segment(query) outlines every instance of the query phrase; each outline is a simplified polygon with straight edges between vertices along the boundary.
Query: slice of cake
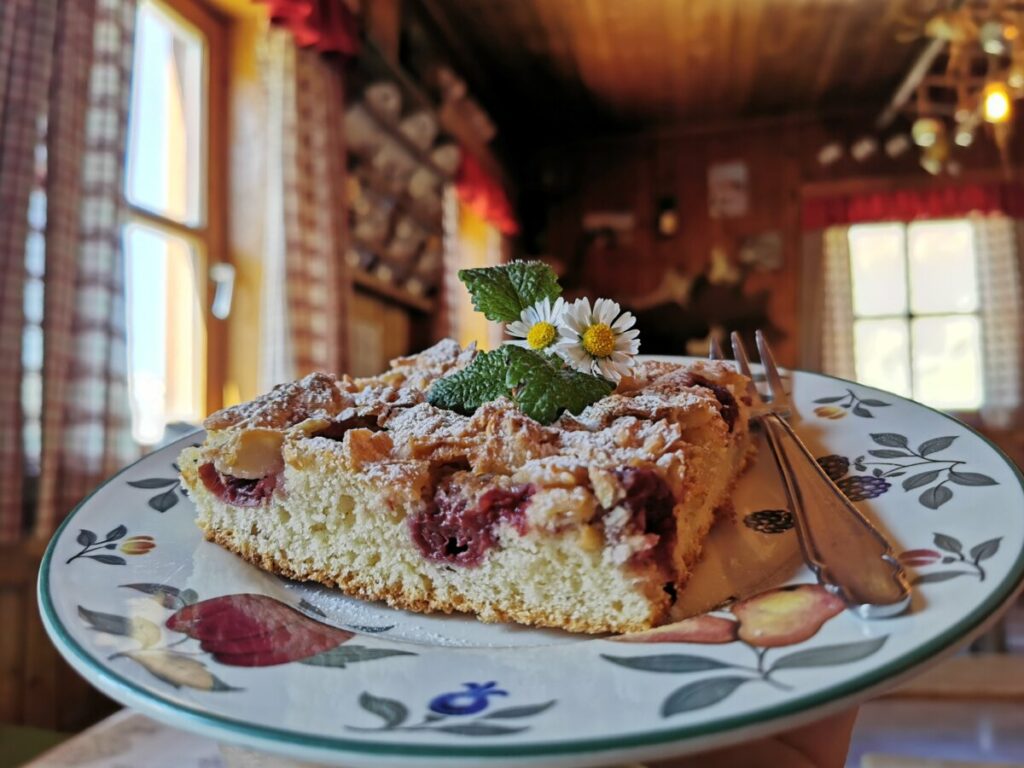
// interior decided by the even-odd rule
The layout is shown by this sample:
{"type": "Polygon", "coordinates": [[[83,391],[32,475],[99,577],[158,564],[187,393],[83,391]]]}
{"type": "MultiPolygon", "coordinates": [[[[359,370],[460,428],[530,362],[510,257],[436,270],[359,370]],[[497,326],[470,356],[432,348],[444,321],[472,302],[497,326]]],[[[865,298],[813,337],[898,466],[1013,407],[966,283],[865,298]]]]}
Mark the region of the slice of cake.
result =
{"type": "Polygon", "coordinates": [[[510,621],[591,633],[638,631],[663,622],[698,556],[717,509],[728,504],[730,491],[752,450],[747,418],[747,380],[722,363],[699,362],[683,365],[642,361],[614,392],[574,415],[566,413],[548,427],[537,423],[503,397],[483,404],[470,417],[432,406],[425,395],[432,382],[469,364],[477,353],[447,340],[418,355],[397,360],[379,377],[355,380],[316,373],[206,419],[206,442],[181,454],[181,472],[206,537],[268,571],[338,587],[347,594],[414,611],[469,611],[485,621],[510,621]]]}

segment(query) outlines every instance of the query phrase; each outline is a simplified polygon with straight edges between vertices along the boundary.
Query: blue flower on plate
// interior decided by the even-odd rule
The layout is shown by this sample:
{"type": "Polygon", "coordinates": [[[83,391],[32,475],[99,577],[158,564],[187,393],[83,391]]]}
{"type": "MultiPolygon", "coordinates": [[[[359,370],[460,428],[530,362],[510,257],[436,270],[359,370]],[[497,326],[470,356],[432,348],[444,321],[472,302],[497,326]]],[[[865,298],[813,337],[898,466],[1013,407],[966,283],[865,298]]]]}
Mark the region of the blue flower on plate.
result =
{"type": "Polygon", "coordinates": [[[507,691],[497,688],[497,681],[490,681],[485,683],[463,683],[465,690],[447,693],[436,696],[429,702],[429,710],[442,715],[471,715],[483,711],[489,705],[488,696],[508,696],[507,691]]]}

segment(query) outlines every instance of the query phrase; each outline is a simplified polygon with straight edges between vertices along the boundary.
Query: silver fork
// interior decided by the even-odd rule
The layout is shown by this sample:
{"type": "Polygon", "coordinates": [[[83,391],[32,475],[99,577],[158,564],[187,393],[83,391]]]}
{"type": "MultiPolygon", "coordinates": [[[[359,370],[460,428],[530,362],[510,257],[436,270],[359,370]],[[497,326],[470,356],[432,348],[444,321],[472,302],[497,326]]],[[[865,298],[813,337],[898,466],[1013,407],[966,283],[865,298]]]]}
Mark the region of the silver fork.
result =
{"type": "MultiPolygon", "coordinates": [[[[873,619],[899,615],[909,606],[911,596],[907,578],[888,541],[850,502],[819,465],[786,420],[795,415],[791,398],[785,390],[771,351],[762,332],[757,330],[756,341],[768,389],[766,400],[752,384],[752,419],[761,425],[780,473],[796,524],[797,533],[805,560],[826,589],[837,595],[862,618],[873,619]]],[[[752,379],[749,360],[741,338],[734,332],[731,339],[737,370],[752,379]]],[[[721,347],[713,341],[711,359],[723,359],[721,347]]]]}

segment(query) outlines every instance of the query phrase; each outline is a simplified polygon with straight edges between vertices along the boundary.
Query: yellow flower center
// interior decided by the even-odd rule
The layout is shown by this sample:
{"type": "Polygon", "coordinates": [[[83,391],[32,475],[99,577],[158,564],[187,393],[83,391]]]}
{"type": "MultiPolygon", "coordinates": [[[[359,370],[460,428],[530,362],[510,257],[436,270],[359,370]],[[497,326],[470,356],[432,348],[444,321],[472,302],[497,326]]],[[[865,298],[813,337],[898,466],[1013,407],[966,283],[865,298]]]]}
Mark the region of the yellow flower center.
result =
{"type": "Polygon", "coordinates": [[[614,331],[605,323],[598,323],[588,327],[582,337],[581,342],[584,350],[593,357],[604,358],[609,356],[614,352],[616,339],[614,331]]]}
{"type": "Polygon", "coordinates": [[[533,325],[530,329],[527,335],[527,342],[531,349],[536,350],[544,349],[554,342],[557,336],[557,331],[555,327],[552,323],[542,321],[533,325]]]}

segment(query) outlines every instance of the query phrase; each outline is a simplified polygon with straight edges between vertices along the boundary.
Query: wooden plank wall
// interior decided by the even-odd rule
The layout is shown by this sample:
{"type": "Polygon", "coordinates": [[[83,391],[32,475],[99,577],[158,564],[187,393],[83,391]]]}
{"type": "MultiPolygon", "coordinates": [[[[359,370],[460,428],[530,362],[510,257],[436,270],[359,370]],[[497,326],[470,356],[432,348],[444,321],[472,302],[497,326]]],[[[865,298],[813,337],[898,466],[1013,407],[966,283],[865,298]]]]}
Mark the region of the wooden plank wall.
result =
{"type": "MultiPolygon", "coordinates": [[[[866,163],[857,163],[847,157],[831,167],[821,167],[816,156],[822,146],[837,137],[848,144],[860,134],[856,118],[839,127],[814,118],[796,117],[732,122],[701,128],[684,125],[555,148],[544,157],[545,175],[557,185],[547,210],[548,222],[545,253],[559,260],[581,248],[583,214],[595,211],[626,211],[636,215],[636,227],[631,244],[592,255],[587,265],[587,293],[622,298],[652,291],[662,282],[668,267],[690,276],[704,272],[713,246],[723,247],[733,261],[744,237],[777,230],[782,236],[783,265],[780,270],[752,274],[745,284],[746,295],[769,290],[769,315],[784,336],[775,344],[777,357],[783,365],[796,365],[800,351],[801,193],[809,184],[824,188],[854,178],[870,183],[890,179],[917,179],[924,183],[949,184],[948,176],[933,180],[917,166],[917,153],[911,149],[897,161],[888,160],[881,151],[866,163]],[[713,220],[708,215],[707,171],[710,164],[741,160],[749,169],[750,209],[742,218],[713,220]],[[675,196],[681,221],[677,236],[661,240],[655,233],[656,204],[664,196],[675,196]]],[[[959,156],[966,173],[981,168],[998,171],[998,158],[990,142],[980,142],[959,156]]]]}
{"type": "Polygon", "coordinates": [[[67,732],[78,731],[116,709],[112,702],[90,686],[62,660],[44,631],[37,607],[36,581],[41,553],[39,544],[0,546],[0,723],[31,726],[67,732]]]}

